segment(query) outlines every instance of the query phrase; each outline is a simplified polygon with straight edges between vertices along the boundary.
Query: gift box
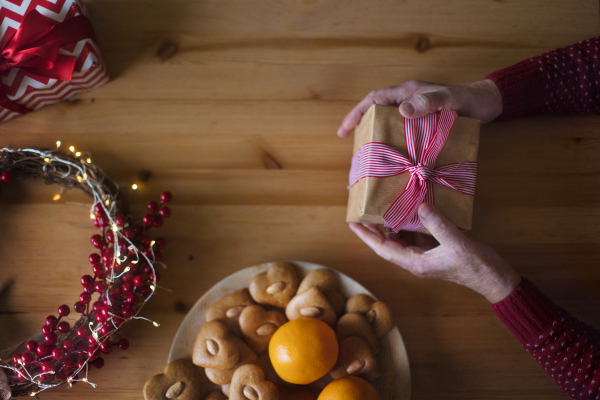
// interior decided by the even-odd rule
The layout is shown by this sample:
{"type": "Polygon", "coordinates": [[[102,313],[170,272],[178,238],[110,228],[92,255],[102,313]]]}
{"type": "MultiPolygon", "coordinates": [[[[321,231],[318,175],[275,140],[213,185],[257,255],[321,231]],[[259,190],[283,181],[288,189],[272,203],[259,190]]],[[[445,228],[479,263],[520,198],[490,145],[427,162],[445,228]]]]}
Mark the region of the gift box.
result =
{"type": "Polygon", "coordinates": [[[90,24],[82,4],[76,0],[2,0],[0,11],[0,73],[2,80],[0,87],[0,121],[6,121],[16,116],[30,112],[100,86],[106,83],[109,78],[90,24]]]}
{"type": "Polygon", "coordinates": [[[445,110],[416,119],[405,119],[400,115],[397,107],[373,105],[366,112],[355,130],[354,154],[350,176],[349,196],[347,212],[347,222],[382,224],[396,230],[410,230],[428,233],[418,220],[417,207],[424,202],[433,203],[440,211],[463,231],[471,229],[480,127],[480,121],[459,116],[453,111],[445,110]]]}

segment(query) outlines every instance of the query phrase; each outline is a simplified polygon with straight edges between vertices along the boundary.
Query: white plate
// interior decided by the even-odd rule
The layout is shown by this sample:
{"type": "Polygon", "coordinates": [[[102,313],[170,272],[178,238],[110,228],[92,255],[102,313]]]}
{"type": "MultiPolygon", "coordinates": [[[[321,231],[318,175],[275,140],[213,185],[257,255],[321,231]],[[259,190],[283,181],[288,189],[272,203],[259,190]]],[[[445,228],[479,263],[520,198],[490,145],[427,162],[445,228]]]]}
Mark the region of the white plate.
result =
{"type": "MultiPolygon", "coordinates": [[[[266,272],[272,263],[266,263],[240,270],[220,281],[202,296],[189,312],[178,329],[171,348],[168,362],[183,358],[191,358],[193,346],[198,332],[205,321],[205,311],[212,304],[236,290],[248,287],[250,280],[257,274],[266,272]]],[[[410,369],[405,347],[398,328],[395,328],[380,340],[381,348],[378,358],[382,376],[373,383],[381,396],[382,400],[408,400],[410,396],[410,369]]],[[[338,277],[338,291],[346,298],[359,293],[364,293],[376,298],[370,292],[357,282],[340,272],[328,268],[338,277]]],[[[299,274],[300,280],[312,270],[327,267],[307,262],[289,262],[295,266],[299,274]]]]}

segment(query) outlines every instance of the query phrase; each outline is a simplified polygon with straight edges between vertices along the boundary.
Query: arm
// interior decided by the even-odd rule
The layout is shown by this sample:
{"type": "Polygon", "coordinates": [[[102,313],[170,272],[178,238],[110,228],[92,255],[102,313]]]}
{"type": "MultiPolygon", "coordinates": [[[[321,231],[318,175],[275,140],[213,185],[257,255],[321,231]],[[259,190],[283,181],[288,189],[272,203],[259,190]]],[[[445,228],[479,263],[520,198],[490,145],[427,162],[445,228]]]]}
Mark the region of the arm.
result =
{"type": "Polygon", "coordinates": [[[380,256],[420,277],[442,279],[464,285],[486,297],[496,314],[562,389],[573,399],[600,399],[600,333],[591,327],[580,322],[550,301],[526,278],[522,278],[494,251],[489,247],[466,237],[432,205],[425,203],[420,206],[418,211],[421,222],[440,244],[436,246],[435,240],[424,235],[401,232],[407,238],[400,238],[399,234],[384,235],[377,227],[350,223],[351,229],[380,256]]]}
{"type": "Polygon", "coordinates": [[[504,69],[489,74],[486,78],[494,82],[502,94],[503,110],[500,120],[505,120],[544,113],[549,114],[600,114],[600,36],[565,47],[547,52],[504,69]]]}
{"type": "Polygon", "coordinates": [[[600,394],[600,333],[589,326],[579,321],[551,302],[527,279],[523,278],[519,287],[505,299],[490,306],[500,319],[518,339],[526,349],[567,395],[574,399],[598,399],[600,394]]]}
{"type": "Polygon", "coordinates": [[[338,136],[344,137],[350,134],[368,108],[373,104],[398,105],[400,114],[406,118],[418,118],[443,108],[457,111],[461,115],[478,119],[485,123],[496,119],[505,120],[544,113],[561,114],[600,114],[600,36],[573,45],[551,51],[521,62],[513,66],[489,74],[484,80],[468,84],[449,86],[417,81],[412,81],[399,85],[377,90],[370,93],[347,114],[337,132],[338,136]]]}

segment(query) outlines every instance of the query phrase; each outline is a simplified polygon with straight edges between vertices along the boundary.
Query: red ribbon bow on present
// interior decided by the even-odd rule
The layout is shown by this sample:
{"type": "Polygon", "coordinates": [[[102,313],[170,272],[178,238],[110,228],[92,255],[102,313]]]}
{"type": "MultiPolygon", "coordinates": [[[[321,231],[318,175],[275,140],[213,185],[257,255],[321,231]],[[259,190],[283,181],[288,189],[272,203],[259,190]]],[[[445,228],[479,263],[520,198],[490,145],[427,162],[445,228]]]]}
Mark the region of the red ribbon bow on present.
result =
{"type": "MultiPolygon", "coordinates": [[[[61,47],[86,39],[94,37],[91,25],[88,19],[81,15],[76,16],[61,23],[55,24],[36,10],[32,10],[24,18],[20,26],[8,40],[4,40],[5,44],[0,51],[0,73],[15,68],[19,68],[35,78],[47,78],[70,81],[74,70],[77,57],[57,53],[61,47]]],[[[4,89],[4,85],[0,85],[0,106],[22,114],[32,111],[31,110],[9,99],[4,89]]]]}
{"type": "Polygon", "coordinates": [[[417,214],[418,206],[424,202],[434,203],[433,182],[447,186],[467,195],[474,195],[477,162],[465,162],[435,166],[435,162],[444,145],[457,114],[456,112],[443,109],[439,114],[434,113],[418,119],[404,119],[404,130],[408,154],[408,158],[386,144],[375,142],[365,143],[353,157],[350,175],[350,187],[359,180],[366,177],[383,178],[409,172],[411,175],[402,193],[382,217],[385,223],[397,232],[402,229],[409,230],[418,230],[423,228],[417,214]]]}

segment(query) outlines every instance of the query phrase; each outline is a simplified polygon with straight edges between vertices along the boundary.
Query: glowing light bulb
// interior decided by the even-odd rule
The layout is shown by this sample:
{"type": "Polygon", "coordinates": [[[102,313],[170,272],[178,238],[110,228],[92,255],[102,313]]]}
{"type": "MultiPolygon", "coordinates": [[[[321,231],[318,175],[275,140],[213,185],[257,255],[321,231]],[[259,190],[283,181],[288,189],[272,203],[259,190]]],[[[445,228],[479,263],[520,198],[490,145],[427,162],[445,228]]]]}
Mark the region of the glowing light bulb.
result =
{"type": "Polygon", "coordinates": [[[133,190],[137,190],[138,189],[138,185],[137,184],[133,184],[132,187],[133,190]]]}
{"type": "Polygon", "coordinates": [[[74,146],[70,146],[69,149],[71,152],[75,152],[75,150],[74,146]]]}
{"type": "Polygon", "coordinates": [[[87,158],[86,162],[89,164],[91,163],[91,158],[87,158]]]}
{"type": "Polygon", "coordinates": [[[57,141],[56,144],[57,149],[60,148],[61,145],[61,141],[57,141]]]}
{"type": "Polygon", "coordinates": [[[80,157],[81,156],[81,152],[76,152],[76,157],[80,157]]]}
{"type": "Polygon", "coordinates": [[[61,195],[60,194],[56,194],[53,196],[53,200],[56,201],[60,199],[61,197],[61,195]]]}
{"type": "Polygon", "coordinates": [[[45,157],[44,160],[45,163],[50,163],[51,160],[49,159],[51,158],[45,157]]]}

